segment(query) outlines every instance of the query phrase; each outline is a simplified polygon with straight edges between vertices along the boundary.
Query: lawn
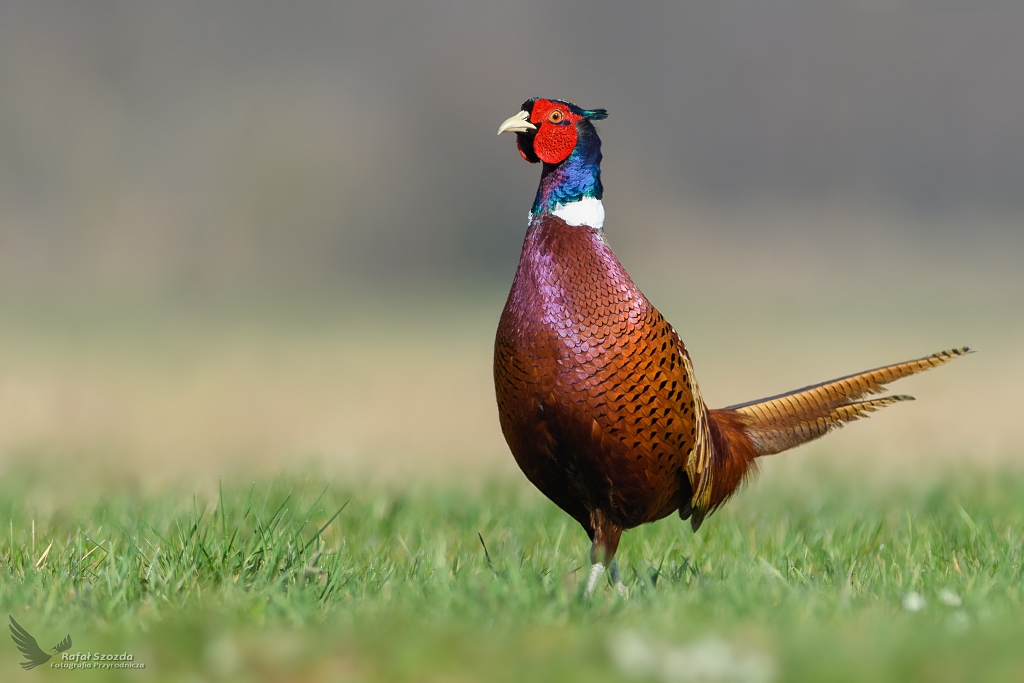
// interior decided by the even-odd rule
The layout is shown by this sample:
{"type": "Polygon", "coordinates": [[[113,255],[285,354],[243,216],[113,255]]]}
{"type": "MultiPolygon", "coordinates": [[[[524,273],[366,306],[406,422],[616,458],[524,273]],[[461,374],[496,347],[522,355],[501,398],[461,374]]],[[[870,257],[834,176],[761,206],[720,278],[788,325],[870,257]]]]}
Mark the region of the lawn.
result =
{"type": "Polygon", "coordinates": [[[2,606],[47,649],[71,633],[70,652],[130,653],[145,669],[110,671],[20,670],[13,642],[0,647],[2,679],[130,680],[581,681],[936,681],[1024,679],[1024,557],[1024,474],[1005,469],[995,473],[949,473],[913,483],[867,484],[855,476],[821,473],[792,481],[776,476],[743,492],[695,534],[676,518],[626,533],[618,556],[630,594],[625,600],[605,585],[591,601],[580,597],[587,547],[585,534],[559,510],[517,481],[500,479],[487,485],[359,486],[321,476],[251,482],[226,481],[199,494],[182,491],[150,494],[81,492],[45,505],[24,501],[34,482],[14,474],[0,484],[0,558],[2,606]]]}

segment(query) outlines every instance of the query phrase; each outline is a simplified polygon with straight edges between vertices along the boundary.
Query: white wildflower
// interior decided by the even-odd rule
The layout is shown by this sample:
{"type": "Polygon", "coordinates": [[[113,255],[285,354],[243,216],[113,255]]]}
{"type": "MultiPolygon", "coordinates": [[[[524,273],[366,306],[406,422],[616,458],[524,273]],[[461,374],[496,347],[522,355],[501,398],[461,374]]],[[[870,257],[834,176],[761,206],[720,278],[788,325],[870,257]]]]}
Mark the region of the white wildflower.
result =
{"type": "Polygon", "coordinates": [[[926,605],[924,598],[918,593],[914,591],[911,591],[904,596],[902,603],[904,609],[910,612],[920,612],[926,605]]]}
{"type": "Polygon", "coordinates": [[[628,676],[639,678],[655,678],[666,683],[771,683],[775,678],[775,664],[769,657],[759,652],[744,651],[719,638],[709,637],[686,645],[673,647],[647,640],[633,632],[624,632],[613,638],[609,644],[611,657],[620,670],[628,676]]]}
{"type": "Polygon", "coordinates": [[[944,604],[951,607],[960,607],[962,604],[962,600],[959,595],[947,588],[943,588],[938,595],[940,601],[944,604]]]}
{"type": "Polygon", "coordinates": [[[620,633],[609,640],[610,655],[615,664],[623,673],[636,678],[646,678],[652,676],[655,672],[659,655],[655,647],[637,633],[630,631],[620,633]]]}

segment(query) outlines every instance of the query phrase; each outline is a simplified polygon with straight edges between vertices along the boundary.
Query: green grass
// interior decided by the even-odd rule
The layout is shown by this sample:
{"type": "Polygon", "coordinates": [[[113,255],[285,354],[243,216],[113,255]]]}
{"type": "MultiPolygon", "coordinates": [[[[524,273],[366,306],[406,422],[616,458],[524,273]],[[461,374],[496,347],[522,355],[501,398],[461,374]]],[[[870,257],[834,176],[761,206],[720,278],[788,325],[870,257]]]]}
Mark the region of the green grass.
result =
{"type": "Polygon", "coordinates": [[[753,677],[729,679],[796,681],[939,681],[1024,679],[1024,556],[1024,475],[1003,472],[1000,476],[955,476],[916,485],[871,485],[855,477],[822,476],[791,484],[772,479],[740,495],[694,534],[676,518],[626,533],[618,557],[631,596],[624,601],[605,585],[591,601],[580,598],[587,548],[584,532],[550,503],[515,484],[443,489],[424,487],[412,492],[313,479],[228,485],[214,495],[92,496],[87,492],[42,503],[31,482],[9,477],[0,490],[0,604],[47,648],[71,632],[75,651],[131,652],[147,669],[116,674],[17,669],[18,654],[6,636],[0,646],[0,679],[11,680],[72,676],[77,680],[122,680],[612,681],[625,678],[621,662],[629,660],[638,680],[689,681],[671,662],[701,666],[693,644],[713,653],[712,637],[739,657],[758,657],[753,677]],[[903,606],[910,591],[925,600],[919,612],[903,606]]]}

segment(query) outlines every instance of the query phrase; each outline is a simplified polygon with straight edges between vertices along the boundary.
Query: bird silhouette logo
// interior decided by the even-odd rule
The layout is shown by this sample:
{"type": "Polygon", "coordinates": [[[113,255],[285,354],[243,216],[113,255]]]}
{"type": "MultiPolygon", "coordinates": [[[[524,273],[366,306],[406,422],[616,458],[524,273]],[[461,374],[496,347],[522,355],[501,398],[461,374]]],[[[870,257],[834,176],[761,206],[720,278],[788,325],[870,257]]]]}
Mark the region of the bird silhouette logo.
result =
{"type": "MultiPolygon", "coordinates": [[[[13,639],[18,649],[27,660],[19,664],[24,670],[30,670],[50,660],[53,656],[43,651],[37,643],[36,639],[19,624],[14,618],[10,616],[10,628],[13,639]]],[[[66,635],[64,639],[51,649],[55,654],[67,651],[72,645],[71,635],[66,635]]]]}

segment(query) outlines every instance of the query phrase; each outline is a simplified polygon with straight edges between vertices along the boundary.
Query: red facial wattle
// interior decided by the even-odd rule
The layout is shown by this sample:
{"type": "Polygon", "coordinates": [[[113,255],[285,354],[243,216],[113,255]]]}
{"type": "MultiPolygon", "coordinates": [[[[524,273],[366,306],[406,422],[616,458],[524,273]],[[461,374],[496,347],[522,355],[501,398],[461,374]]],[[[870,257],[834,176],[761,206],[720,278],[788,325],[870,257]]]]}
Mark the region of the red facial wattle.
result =
{"type": "Polygon", "coordinates": [[[601,200],[602,188],[600,179],[601,141],[591,121],[607,119],[607,111],[603,109],[583,109],[567,101],[534,98],[524,102],[519,112],[501,123],[497,133],[512,132],[516,134],[517,146],[522,157],[530,163],[545,162],[531,216],[536,216],[546,211],[557,211],[560,205],[567,205],[587,199],[601,200]]]}
{"type": "MultiPolygon", "coordinates": [[[[537,126],[537,131],[532,140],[534,153],[542,161],[549,164],[557,164],[565,160],[572,153],[578,142],[576,123],[585,118],[576,114],[560,103],[542,99],[535,102],[531,111],[530,122],[537,126]]],[[[529,161],[529,157],[520,149],[521,154],[529,161]]]]}

